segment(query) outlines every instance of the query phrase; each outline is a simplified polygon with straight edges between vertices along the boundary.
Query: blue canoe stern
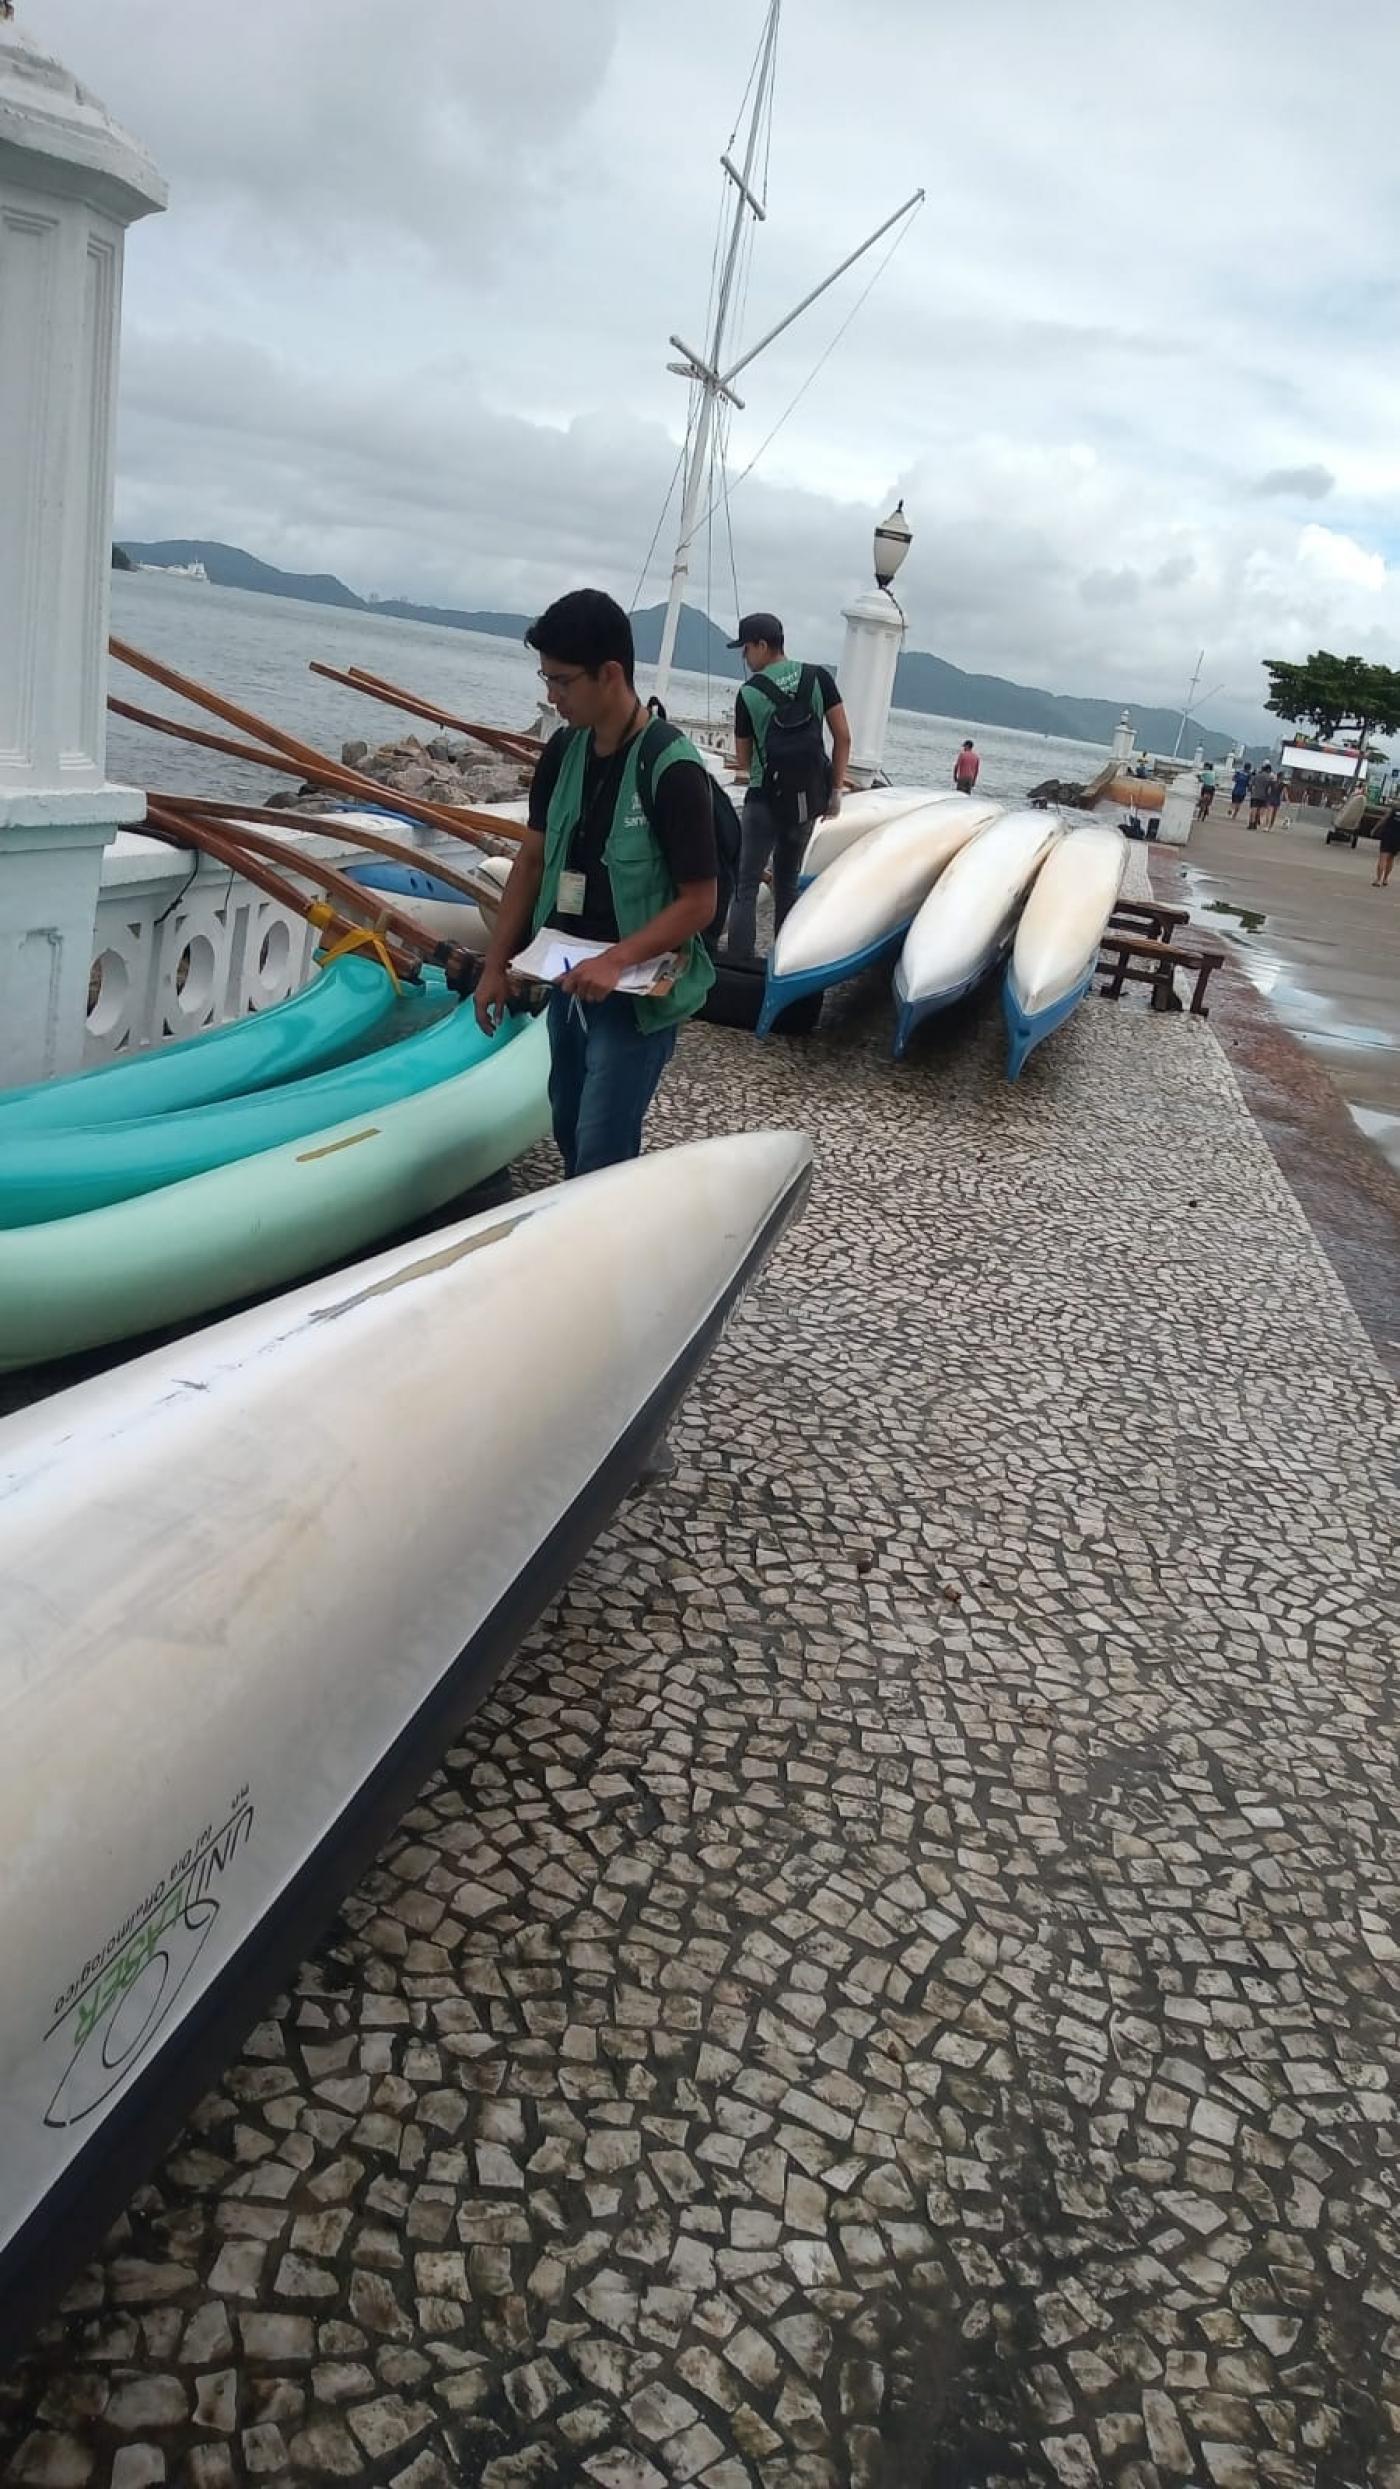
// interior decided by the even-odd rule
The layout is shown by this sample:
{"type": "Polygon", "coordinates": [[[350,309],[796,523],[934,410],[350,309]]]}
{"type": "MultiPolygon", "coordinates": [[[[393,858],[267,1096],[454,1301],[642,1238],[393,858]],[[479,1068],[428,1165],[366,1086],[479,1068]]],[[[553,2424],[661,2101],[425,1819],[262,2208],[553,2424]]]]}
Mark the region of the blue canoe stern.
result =
{"type": "Polygon", "coordinates": [[[901,1060],[913,1032],[924,1020],[952,1006],[974,990],[989,972],[985,962],[966,978],[912,1001],[901,991],[897,981],[894,988],[897,1012],[893,1051],[895,1060],[901,1060]]]}
{"type": "Polygon", "coordinates": [[[1009,1039],[1006,1072],[1008,1080],[1015,1082],[1033,1049],[1069,1018],[1092,984],[1094,969],[1092,965],[1081,980],[1057,1002],[1035,1013],[1026,1013],[1014,986],[1009,966],[1002,989],[1003,1011],[1009,1039]]]}
{"type": "Polygon", "coordinates": [[[769,954],[764,993],[755,1032],[760,1038],[770,1032],[776,1019],[789,1006],[811,994],[853,979],[867,968],[878,966],[901,949],[913,917],[904,920],[895,930],[855,952],[805,971],[775,976],[769,954]]]}

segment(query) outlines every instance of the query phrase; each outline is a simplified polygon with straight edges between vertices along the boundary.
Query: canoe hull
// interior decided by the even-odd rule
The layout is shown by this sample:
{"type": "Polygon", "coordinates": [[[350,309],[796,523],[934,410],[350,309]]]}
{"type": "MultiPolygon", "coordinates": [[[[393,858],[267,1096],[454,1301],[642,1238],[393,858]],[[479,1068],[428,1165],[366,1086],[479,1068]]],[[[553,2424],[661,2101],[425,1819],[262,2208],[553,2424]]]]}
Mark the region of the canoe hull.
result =
{"type": "Polygon", "coordinates": [[[784,976],[775,974],[770,954],[755,1032],[760,1037],[768,1035],[789,1007],[885,963],[897,954],[909,926],[907,919],[885,936],[842,958],[784,976]]]}
{"type": "Polygon", "coordinates": [[[1006,813],[954,859],[914,917],[893,980],[897,1012],[894,1052],[901,1057],[916,1027],[927,1017],[950,1006],[973,990],[1006,952],[1030,886],[1063,830],[1057,814],[1025,809],[1006,813]]]}
{"type": "Polygon", "coordinates": [[[7,2008],[0,2034],[0,2357],[8,2357],[319,1931],[511,1652],[615,1508],[743,1289],[804,1197],[811,1151],[801,1135],[767,1132],[658,1155],[462,1223],[79,1387],[0,1427],[0,1540],[8,1591],[0,1648],[7,1731],[0,1771],[9,1870],[0,1903],[7,2008]],[[471,1425],[463,1391],[466,1355],[491,1424],[471,1425]],[[74,1563],[74,1506],[86,1523],[74,1563]],[[402,1492],[410,1457],[420,1487],[402,1492]]]}
{"type": "Polygon", "coordinates": [[[0,1229],[58,1222],[148,1193],[325,1129],[353,1115],[373,1115],[486,1059],[494,1042],[479,1027],[469,1004],[454,1001],[441,989],[447,1008],[430,1024],[331,1070],[241,1097],[109,1127],[20,1136],[0,1154],[0,1229]]]}
{"type": "Polygon", "coordinates": [[[0,1233],[0,1372],[36,1364],[177,1323],[297,1279],[435,1211],[491,1176],[548,1133],[549,1044],[545,1023],[528,1022],[477,1066],[367,1118],[359,1117],[179,1184],[75,1218],[0,1233]]]}
{"type": "Polygon", "coordinates": [[[386,1020],[395,1002],[392,981],[377,961],[348,956],[332,964],[286,1001],[231,1023],[69,1076],[0,1092],[0,1145],[25,1135],[130,1121],[235,1097],[314,1073],[386,1020]]]}
{"type": "Polygon", "coordinates": [[[768,964],[768,983],[761,1032],[791,1000],[844,981],[888,954],[899,942],[932,884],[953,858],[999,815],[999,804],[938,797],[873,830],[837,860],[798,899],[778,933],[768,964]]]}
{"type": "Polygon", "coordinates": [[[1070,830],[1044,863],[1020,917],[1004,990],[1004,1008],[1009,1033],[1008,1078],[1016,1079],[1031,1049],[1066,1020],[1091,984],[1102,938],[1121,888],[1129,849],[1117,829],[1088,823],[1070,830]]]}
{"type": "MultiPolygon", "coordinates": [[[[346,868],[348,877],[364,888],[382,891],[396,908],[438,939],[454,942],[478,956],[484,956],[491,931],[478,905],[445,879],[431,872],[382,859],[346,868]]],[[[509,860],[485,857],[472,860],[471,869],[497,882],[502,889],[509,870],[509,860]]]]}
{"type": "Polygon", "coordinates": [[[1003,1012],[1008,1036],[1007,1079],[1014,1082],[1018,1078],[1032,1050],[1069,1018],[1091,986],[1094,970],[1092,965],[1084,973],[1079,983],[1054,1002],[1031,1011],[1026,1008],[1015,986],[1011,963],[1008,964],[1002,990],[1003,1012]]]}
{"type": "Polygon", "coordinates": [[[800,884],[804,887],[878,827],[935,801],[960,799],[941,796],[938,790],[903,787],[868,789],[844,797],[840,813],[833,819],[819,821],[809,837],[800,868],[800,884]]]}

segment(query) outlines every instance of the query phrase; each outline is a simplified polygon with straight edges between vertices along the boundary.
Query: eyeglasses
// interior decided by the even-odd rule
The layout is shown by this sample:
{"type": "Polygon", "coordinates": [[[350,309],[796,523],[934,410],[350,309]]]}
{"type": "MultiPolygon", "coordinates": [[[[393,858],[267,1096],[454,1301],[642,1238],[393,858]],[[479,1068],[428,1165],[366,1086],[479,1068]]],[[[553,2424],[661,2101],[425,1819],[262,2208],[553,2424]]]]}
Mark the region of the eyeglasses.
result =
{"type": "Polygon", "coordinates": [[[586,677],[588,669],[579,668],[569,673],[554,673],[542,667],[537,670],[539,678],[549,692],[565,691],[586,677]]]}

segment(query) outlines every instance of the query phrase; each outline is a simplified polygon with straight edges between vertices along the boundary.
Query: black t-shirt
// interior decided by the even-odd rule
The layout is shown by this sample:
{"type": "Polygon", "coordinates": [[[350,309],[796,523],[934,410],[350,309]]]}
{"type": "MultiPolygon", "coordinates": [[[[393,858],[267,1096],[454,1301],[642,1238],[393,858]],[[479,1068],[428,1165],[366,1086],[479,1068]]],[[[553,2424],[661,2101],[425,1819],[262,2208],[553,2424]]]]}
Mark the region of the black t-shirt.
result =
{"type": "MultiPolygon", "coordinates": [[[[841,696],[833,671],[823,666],[818,665],[811,668],[820,697],[823,718],[841,702],[841,696]]],[[[755,741],[755,727],[748,707],[740,695],[736,695],[735,720],[735,735],[751,743],[755,741]]]]}
{"type": "MultiPolygon", "coordinates": [[[[620,936],[610,883],[603,858],[622,781],[628,745],[605,757],[598,756],[590,743],[585,765],[582,808],[564,867],[586,875],[583,913],[566,916],[556,908],[548,920],[551,926],[597,941],[616,942],[620,936]]],[[[712,881],[718,877],[710,779],[702,763],[676,759],[655,779],[652,803],[654,834],[674,884],[712,881]]],[[[537,765],[529,793],[529,826],[543,833],[571,730],[562,729],[551,739],[537,765]]]]}

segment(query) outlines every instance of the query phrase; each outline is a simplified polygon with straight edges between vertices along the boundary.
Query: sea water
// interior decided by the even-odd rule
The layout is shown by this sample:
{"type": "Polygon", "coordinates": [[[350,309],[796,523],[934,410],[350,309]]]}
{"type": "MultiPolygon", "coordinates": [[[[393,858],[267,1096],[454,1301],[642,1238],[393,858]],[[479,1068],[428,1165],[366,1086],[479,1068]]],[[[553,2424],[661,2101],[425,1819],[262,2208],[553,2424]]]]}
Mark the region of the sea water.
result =
{"type": "MultiPolygon", "coordinates": [[[[529,728],[543,696],[534,653],[515,640],[151,574],[113,574],[112,632],[335,758],[352,737],[375,744],[413,733],[429,740],[434,727],[309,672],[312,658],[344,670],[360,665],[477,723],[529,728]]],[[[1107,748],[896,709],[890,721],[884,762],[891,779],[941,790],[951,785],[954,756],[965,736],[972,735],[983,760],[978,793],[1013,802],[1046,777],[1083,781],[1103,767],[1107,748]]],[[[113,716],[109,721],[108,768],[113,779],[150,789],[262,804],[279,785],[271,772],[162,737],[113,716]]],[[[727,724],[732,718],[735,682],[677,672],[667,703],[673,717],[727,724]]],[[[212,730],[237,734],[114,662],[109,687],[120,698],[212,730]]],[[[649,670],[641,669],[638,687],[646,694],[649,670]]],[[[290,763],[284,786],[299,776],[290,763]]]]}

